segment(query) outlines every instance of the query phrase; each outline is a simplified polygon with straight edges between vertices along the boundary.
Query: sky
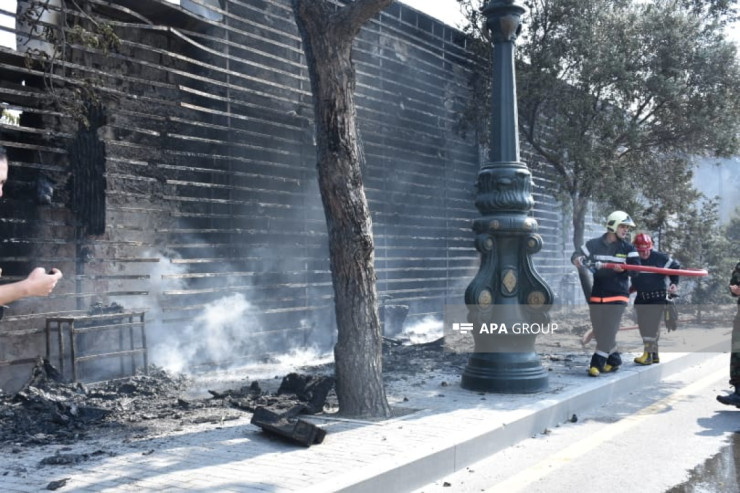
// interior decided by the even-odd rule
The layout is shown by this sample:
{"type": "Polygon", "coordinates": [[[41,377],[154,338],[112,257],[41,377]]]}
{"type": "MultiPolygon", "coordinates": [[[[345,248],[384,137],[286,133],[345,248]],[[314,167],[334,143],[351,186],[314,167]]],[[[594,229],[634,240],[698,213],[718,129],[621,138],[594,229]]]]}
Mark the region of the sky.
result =
{"type": "Polygon", "coordinates": [[[421,11],[452,26],[457,27],[461,24],[464,19],[460,11],[460,9],[456,0],[399,0],[400,2],[410,6],[417,10],[421,11]]]}
{"type": "MultiPolygon", "coordinates": [[[[464,20],[456,0],[399,0],[399,1],[427,14],[448,24],[455,27],[460,27],[464,20]]],[[[0,45],[15,47],[15,42],[14,35],[0,30],[0,45]]],[[[728,32],[729,37],[740,46],[740,25],[735,24],[728,32]]],[[[15,11],[16,5],[16,0],[0,0],[0,10],[15,11]]],[[[8,16],[0,15],[0,25],[7,26],[12,28],[14,25],[14,19],[8,16]]]]}
{"type": "MultiPolygon", "coordinates": [[[[464,22],[464,18],[460,11],[458,4],[456,0],[399,0],[399,2],[410,6],[417,10],[421,11],[454,27],[459,27],[464,22]]],[[[733,41],[740,47],[740,23],[736,23],[728,28],[727,34],[729,39],[733,41]]]]}
{"type": "MultiPolygon", "coordinates": [[[[398,0],[401,2],[455,27],[459,27],[463,19],[456,0],[398,0]]],[[[14,35],[0,30],[0,45],[15,47],[15,42],[14,35]]],[[[0,0],[0,10],[15,11],[16,7],[16,0],[0,0]]],[[[14,19],[8,16],[0,15],[0,25],[14,28],[14,19]]]]}
{"type": "MultiPolygon", "coordinates": [[[[401,2],[455,27],[458,27],[463,18],[461,14],[456,0],[398,0],[401,2]]],[[[0,31],[0,45],[9,46],[12,42],[14,48],[14,36],[10,33],[0,31]]],[[[16,0],[0,0],[0,10],[15,11],[16,4],[16,0]]],[[[0,25],[13,27],[13,19],[6,16],[0,15],[0,25]]]]}
{"type": "MultiPolygon", "coordinates": [[[[15,37],[13,33],[0,30],[0,45],[15,49],[15,37]]],[[[16,0],[0,0],[0,10],[10,11],[13,12],[16,8],[16,0]]],[[[0,14],[0,26],[10,27],[11,29],[15,27],[14,18],[0,14]]]]}

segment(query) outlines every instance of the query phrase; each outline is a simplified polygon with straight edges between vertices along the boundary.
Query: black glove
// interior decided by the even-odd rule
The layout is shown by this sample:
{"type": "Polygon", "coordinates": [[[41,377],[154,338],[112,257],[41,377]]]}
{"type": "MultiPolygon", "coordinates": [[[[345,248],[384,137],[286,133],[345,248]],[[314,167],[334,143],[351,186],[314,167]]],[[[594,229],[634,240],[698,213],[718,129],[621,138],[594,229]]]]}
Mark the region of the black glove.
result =
{"type": "Polygon", "coordinates": [[[668,297],[666,300],[666,308],[664,312],[664,320],[667,331],[669,332],[677,330],[678,315],[678,311],[672,297],[668,297]]]}

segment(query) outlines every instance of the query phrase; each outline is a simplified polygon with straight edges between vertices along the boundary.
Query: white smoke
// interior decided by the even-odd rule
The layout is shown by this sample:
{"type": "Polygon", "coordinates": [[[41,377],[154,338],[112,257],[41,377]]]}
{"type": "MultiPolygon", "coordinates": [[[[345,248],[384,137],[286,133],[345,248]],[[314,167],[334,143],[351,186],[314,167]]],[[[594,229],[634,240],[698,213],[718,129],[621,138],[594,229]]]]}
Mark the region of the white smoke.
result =
{"type": "Polygon", "coordinates": [[[136,276],[148,276],[146,287],[147,294],[140,296],[111,297],[109,301],[117,303],[129,310],[142,310],[146,312],[147,334],[159,334],[164,314],[162,307],[164,303],[162,302],[165,290],[181,290],[186,288],[186,283],[182,276],[187,273],[187,268],[183,265],[175,262],[180,258],[174,253],[157,252],[148,250],[142,253],[143,258],[158,258],[158,262],[143,262],[127,264],[125,274],[136,276]]]}
{"type": "Polygon", "coordinates": [[[444,327],[442,321],[433,316],[427,316],[417,322],[412,324],[406,323],[398,339],[406,341],[410,344],[422,344],[436,340],[444,336],[444,327]]]}
{"type": "MultiPolygon", "coordinates": [[[[173,372],[187,372],[194,366],[201,364],[225,363],[232,362],[244,354],[245,344],[254,344],[254,340],[247,339],[247,335],[259,323],[252,313],[252,307],[243,294],[238,293],[214,301],[206,306],[202,312],[175,334],[171,334],[168,341],[163,341],[150,350],[151,359],[153,363],[173,372]]],[[[257,347],[253,347],[251,353],[257,347]]]]}
{"type": "MultiPolygon", "coordinates": [[[[170,371],[188,373],[197,365],[217,365],[228,366],[248,355],[258,355],[261,349],[258,337],[253,336],[260,331],[260,324],[249,302],[243,294],[237,293],[217,299],[208,304],[196,315],[185,321],[165,320],[179,317],[172,307],[167,312],[162,308],[169,292],[187,289],[187,266],[177,261],[181,258],[174,252],[147,251],[143,255],[148,258],[159,258],[159,262],[144,262],[128,265],[126,274],[148,276],[147,295],[112,298],[111,300],[129,309],[145,311],[149,362],[170,371]]],[[[254,356],[252,361],[256,362],[259,356],[254,356]]]]}

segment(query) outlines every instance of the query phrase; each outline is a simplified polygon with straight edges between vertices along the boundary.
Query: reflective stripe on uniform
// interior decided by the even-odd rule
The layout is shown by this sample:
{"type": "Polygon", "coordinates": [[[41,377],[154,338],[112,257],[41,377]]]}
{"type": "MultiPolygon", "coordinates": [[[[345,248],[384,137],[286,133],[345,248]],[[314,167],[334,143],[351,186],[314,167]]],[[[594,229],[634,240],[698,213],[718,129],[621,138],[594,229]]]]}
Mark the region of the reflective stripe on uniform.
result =
{"type": "Polygon", "coordinates": [[[619,257],[606,255],[594,255],[594,260],[602,262],[619,263],[624,264],[627,260],[623,257],[619,257]]]}
{"type": "Polygon", "coordinates": [[[598,297],[593,296],[589,298],[589,302],[598,303],[608,303],[620,301],[625,302],[625,303],[629,301],[629,297],[625,296],[598,297]]]}

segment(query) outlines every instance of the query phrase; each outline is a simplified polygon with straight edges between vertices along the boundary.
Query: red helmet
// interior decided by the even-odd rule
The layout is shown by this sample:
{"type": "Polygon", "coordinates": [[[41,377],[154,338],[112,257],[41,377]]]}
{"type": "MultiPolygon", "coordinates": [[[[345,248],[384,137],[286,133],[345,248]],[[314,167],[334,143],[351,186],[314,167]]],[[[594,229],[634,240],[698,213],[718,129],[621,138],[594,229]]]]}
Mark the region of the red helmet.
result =
{"type": "Polygon", "coordinates": [[[633,243],[638,251],[647,251],[651,250],[653,246],[653,242],[651,238],[648,234],[644,233],[640,233],[635,236],[633,243]]]}

